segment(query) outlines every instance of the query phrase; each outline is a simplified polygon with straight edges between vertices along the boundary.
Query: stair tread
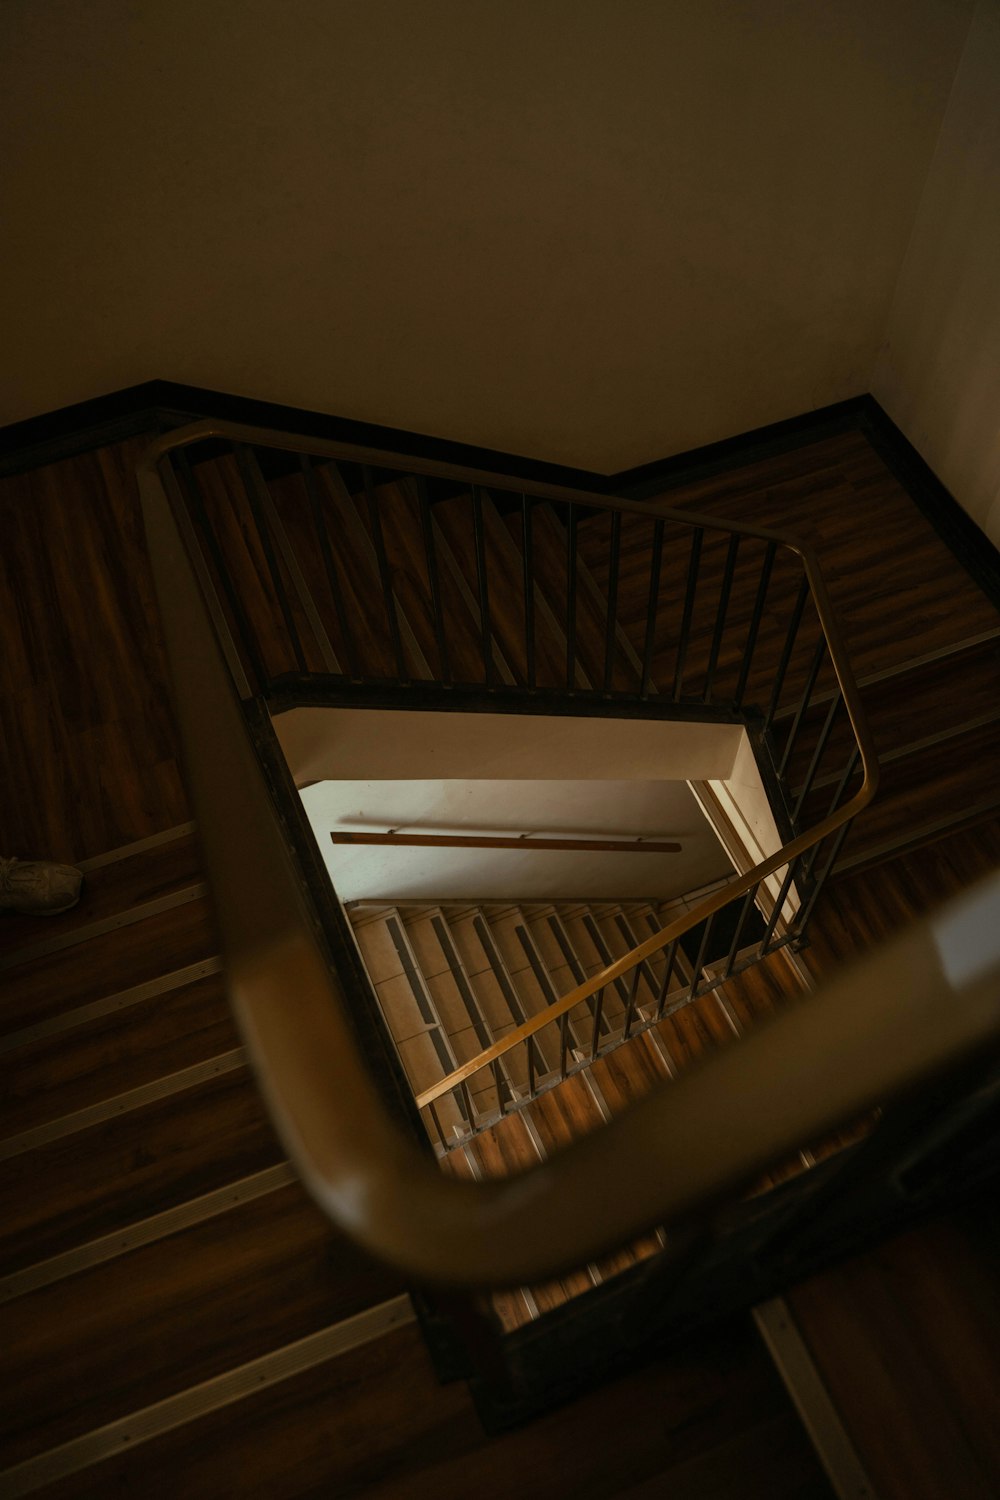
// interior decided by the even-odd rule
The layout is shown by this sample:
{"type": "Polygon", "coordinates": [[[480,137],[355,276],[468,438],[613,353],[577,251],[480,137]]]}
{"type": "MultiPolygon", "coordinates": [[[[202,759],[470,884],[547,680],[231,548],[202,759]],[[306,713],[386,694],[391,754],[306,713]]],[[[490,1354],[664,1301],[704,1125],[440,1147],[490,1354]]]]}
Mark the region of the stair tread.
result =
{"type": "Polygon", "coordinates": [[[162,845],[134,854],[85,873],[77,906],[53,918],[42,918],[5,913],[0,917],[3,958],[15,958],[18,950],[55,935],[65,935],[186,887],[202,879],[200,850],[192,833],[162,845]]]}
{"type": "Polygon", "coordinates": [[[170,1236],[17,1299],[0,1309],[0,1320],[9,1384],[0,1427],[7,1463],[14,1463],[322,1328],[402,1291],[400,1275],[377,1265],[331,1229],[328,1221],[298,1184],[291,1184],[170,1236]]]}
{"type": "Polygon", "coordinates": [[[215,974],[93,1020],[68,1032],[45,1037],[18,1048],[8,1061],[9,1081],[0,1102],[0,1138],[15,1134],[52,1119],[89,1106],[238,1047],[241,1042],[231,1015],[222,975],[215,974]]]}
{"type": "Polygon", "coordinates": [[[55,951],[5,972],[0,990],[0,1029],[4,1035],[162,976],[166,962],[171,970],[182,968],[218,953],[218,944],[208,899],[199,898],[104,934],[68,950],[55,951]]]}
{"type": "Polygon", "coordinates": [[[106,1234],[284,1160],[284,1156],[254,1083],[242,1068],[0,1162],[0,1270],[6,1274],[106,1234]]]}

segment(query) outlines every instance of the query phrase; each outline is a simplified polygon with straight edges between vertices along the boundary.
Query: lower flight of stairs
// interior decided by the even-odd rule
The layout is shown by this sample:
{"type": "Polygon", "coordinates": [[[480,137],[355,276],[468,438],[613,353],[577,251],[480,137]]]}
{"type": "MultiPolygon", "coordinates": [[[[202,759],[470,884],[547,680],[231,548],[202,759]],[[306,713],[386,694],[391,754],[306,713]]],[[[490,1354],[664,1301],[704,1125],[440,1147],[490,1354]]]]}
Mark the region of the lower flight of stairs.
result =
{"type": "MultiPolygon", "coordinates": [[[[456,1090],[424,1111],[425,1123],[444,1170],[472,1179],[506,1176],[531,1167],[573,1139],[605,1124],[649,1091],[801,996],[806,985],[794,958],[781,949],[709,992],[688,1001],[693,971],[691,956],[679,950],[662,1020],[654,1019],[665,963],[658,955],[643,965],[629,1037],[623,1036],[631,989],[627,977],[607,986],[601,1015],[581,1003],[568,1014],[566,1077],[561,1076],[558,1026],[550,1025],[537,1034],[533,1098],[524,1043],[470,1079],[465,1100],[456,1090]],[[598,1055],[590,1060],[597,1021],[598,1055]]],[[[415,1096],[623,954],[678,914],[678,904],[574,902],[460,905],[357,903],[347,910],[384,1018],[415,1096]]],[[[553,1282],[495,1296],[491,1304],[509,1332],[664,1248],[666,1236],[659,1230],[600,1262],[553,1282]]],[[[808,1167],[847,1141],[848,1134],[796,1154],[753,1188],[760,1191],[808,1167]]],[[[723,959],[714,958],[704,968],[712,976],[723,959]]]]}

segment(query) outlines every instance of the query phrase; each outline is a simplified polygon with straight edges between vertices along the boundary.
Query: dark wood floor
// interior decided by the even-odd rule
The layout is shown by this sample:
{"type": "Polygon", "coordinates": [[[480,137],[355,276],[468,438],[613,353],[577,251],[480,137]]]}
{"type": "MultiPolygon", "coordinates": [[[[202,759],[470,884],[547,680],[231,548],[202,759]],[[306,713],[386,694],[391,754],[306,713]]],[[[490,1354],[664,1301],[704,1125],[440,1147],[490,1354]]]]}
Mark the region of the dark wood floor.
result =
{"type": "MultiPolygon", "coordinates": [[[[281,1154],[254,1094],[213,974],[185,974],[215,956],[211,916],[183,835],[153,858],[141,852],[92,873],[83,905],[64,925],[0,918],[0,1042],[8,1044],[5,1143],[16,1142],[1,1178],[7,1275],[114,1234],[128,1241],[137,1223],[281,1166],[281,1154]],[[87,933],[88,925],[179,895],[184,901],[142,913],[120,931],[87,933]],[[33,945],[60,930],[80,940],[55,954],[32,955],[33,945]],[[167,1076],[175,1081],[163,1096],[113,1103],[167,1076]],[[134,997],[170,969],[186,971],[168,992],[134,997]],[[184,1081],[184,1071],[224,1060],[222,1071],[184,1081]],[[108,1107],[104,1117],[65,1119],[76,1111],[108,1107]]],[[[402,1331],[48,1488],[48,1494],[458,1494],[520,1490],[529,1494],[811,1496],[829,1494],[790,1406],[748,1324],[735,1323],[501,1440],[484,1439],[462,1386],[438,1387],[414,1329],[402,1331]]],[[[39,469],[0,486],[0,590],[8,637],[0,661],[0,823],[3,853],[83,860],[182,825],[188,820],[131,470],[142,443],[131,442],[39,469]]],[[[400,1283],[338,1239],[292,1182],[10,1298],[3,1310],[5,1363],[11,1389],[1,1464],[11,1464],[393,1295],[400,1283]]],[[[903,1339],[907,1301],[892,1324],[873,1310],[891,1249],[861,1272],[820,1277],[795,1303],[815,1353],[885,1494],[986,1495],[994,1442],[977,1381],[994,1376],[947,1264],[957,1254],[980,1306],[996,1293],[988,1259],[956,1218],[900,1253],[929,1332],[903,1339]],[[922,1440],[925,1490],[907,1489],[913,1466],[897,1452],[945,1406],[951,1441],[922,1440]],[[891,1445],[876,1419],[905,1388],[891,1445]],[[858,1400],[862,1368],[880,1372],[874,1400],[858,1400]]],[[[713,479],[669,499],[804,532],[819,545],[859,670],[869,674],[998,630],[997,616],[861,438],[850,434],[713,479]]],[[[904,868],[895,860],[831,889],[822,928],[831,961],[880,935],[883,916],[861,931],[855,908],[912,910],[914,870],[931,902],[980,858],[1000,859],[985,830],[982,857],[956,841],[904,868]]],[[[905,795],[916,828],[939,816],[925,766],[905,795]]],[[[927,709],[936,732],[955,726],[955,705],[938,689],[927,709]]],[[[977,744],[976,785],[996,777],[988,725],[977,744]]],[[[946,810],[960,820],[970,788],[951,786],[946,810]]]]}

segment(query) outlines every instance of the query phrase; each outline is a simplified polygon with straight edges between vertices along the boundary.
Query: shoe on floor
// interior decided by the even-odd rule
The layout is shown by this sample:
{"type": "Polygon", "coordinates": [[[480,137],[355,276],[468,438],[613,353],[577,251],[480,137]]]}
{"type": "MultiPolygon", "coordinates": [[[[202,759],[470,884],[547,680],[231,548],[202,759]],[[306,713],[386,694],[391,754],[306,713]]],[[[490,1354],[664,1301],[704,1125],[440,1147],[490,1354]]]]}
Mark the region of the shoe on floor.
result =
{"type": "Polygon", "coordinates": [[[0,910],[7,910],[22,914],[45,916],[58,914],[71,908],[78,902],[83,876],[80,870],[72,866],[44,861],[22,861],[16,858],[0,858],[0,910]]]}

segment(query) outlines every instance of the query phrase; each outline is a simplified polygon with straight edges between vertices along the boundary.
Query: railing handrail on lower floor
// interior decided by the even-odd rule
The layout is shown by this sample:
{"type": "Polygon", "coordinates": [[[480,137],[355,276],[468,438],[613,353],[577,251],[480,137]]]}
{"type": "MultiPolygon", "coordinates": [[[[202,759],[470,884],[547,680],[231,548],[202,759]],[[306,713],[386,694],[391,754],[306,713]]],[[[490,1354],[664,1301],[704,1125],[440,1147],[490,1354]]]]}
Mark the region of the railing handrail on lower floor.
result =
{"type": "Polygon", "coordinates": [[[392,1124],[355,1045],[337,980],[327,969],[288,849],[162,483],[155,448],[139,471],[146,526],[167,645],[189,784],[219,927],[229,992],[275,1125],[303,1181],[331,1220],[377,1255],[422,1279],[457,1285],[500,1285],[527,1282],[586,1261],[656,1224],[672,1224],[708,1210],[790,1149],[966,1057],[989,1042],[998,1029],[996,987],[1000,980],[1000,881],[994,880],[836,979],[815,996],[535,1169],[507,1180],[473,1184],[449,1178],[392,1124]],[[964,929],[972,924],[979,946],[969,944],[964,929]]]}

